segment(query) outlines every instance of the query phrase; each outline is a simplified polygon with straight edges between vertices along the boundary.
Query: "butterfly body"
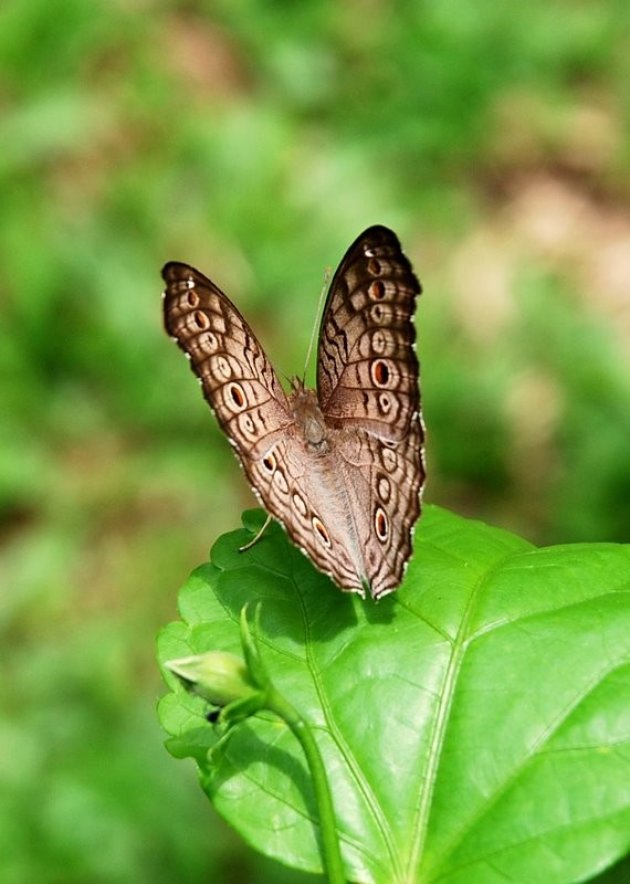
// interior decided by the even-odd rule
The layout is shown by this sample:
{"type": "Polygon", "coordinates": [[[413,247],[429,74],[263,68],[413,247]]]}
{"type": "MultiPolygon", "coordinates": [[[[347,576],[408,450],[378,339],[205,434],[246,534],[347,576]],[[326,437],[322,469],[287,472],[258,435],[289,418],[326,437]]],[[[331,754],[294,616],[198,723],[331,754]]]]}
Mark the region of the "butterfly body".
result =
{"type": "Polygon", "coordinates": [[[411,532],[420,511],[420,494],[424,480],[423,439],[412,317],[420,286],[394,234],[382,226],[367,229],[348,250],[331,284],[321,323],[316,390],[306,389],[300,378],[293,378],[291,391],[286,394],[258,341],[234,305],[212,282],[188,265],[173,262],[164,266],[166,329],[188,355],[208,401],[231,442],[257,496],[269,512],[282,523],[293,541],[343,589],[379,597],[398,587],[411,552],[411,532]]]}
{"type": "Polygon", "coordinates": [[[290,396],[289,400],[296,426],[306,448],[314,454],[324,455],[330,451],[329,439],[331,430],[327,425],[318,401],[316,391],[305,388],[301,380],[297,377],[292,380],[293,391],[290,396]]]}

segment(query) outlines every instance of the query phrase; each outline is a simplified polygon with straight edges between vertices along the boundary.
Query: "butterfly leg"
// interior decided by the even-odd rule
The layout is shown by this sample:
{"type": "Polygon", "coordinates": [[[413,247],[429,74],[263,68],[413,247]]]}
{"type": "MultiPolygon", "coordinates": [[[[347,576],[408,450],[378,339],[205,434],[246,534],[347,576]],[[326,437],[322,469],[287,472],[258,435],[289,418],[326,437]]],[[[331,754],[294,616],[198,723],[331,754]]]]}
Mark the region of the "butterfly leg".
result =
{"type": "Polygon", "coordinates": [[[261,537],[268,526],[272,520],[272,516],[268,515],[263,525],[253,539],[246,544],[240,547],[238,551],[243,552],[249,549],[255,545],[261,537]]]}

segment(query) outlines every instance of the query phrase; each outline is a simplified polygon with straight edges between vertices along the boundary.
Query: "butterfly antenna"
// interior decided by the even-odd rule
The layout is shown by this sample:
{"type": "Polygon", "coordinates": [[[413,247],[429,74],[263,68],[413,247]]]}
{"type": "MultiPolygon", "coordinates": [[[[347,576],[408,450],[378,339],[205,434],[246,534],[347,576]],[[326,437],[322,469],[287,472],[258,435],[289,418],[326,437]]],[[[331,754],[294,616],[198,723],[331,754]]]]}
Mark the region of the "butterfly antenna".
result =
{"type": "Polygon", "coordinates": [[[325,269],[323,283],[317,307],[316,319],[313,327],[307,352],[303,374],[302,382],[305,383],[306,373],[312,352],[318,327],[317,317],[321,315],[322,304],[327,291],[332,272],[332,268],[330,266],[325,269]]]}

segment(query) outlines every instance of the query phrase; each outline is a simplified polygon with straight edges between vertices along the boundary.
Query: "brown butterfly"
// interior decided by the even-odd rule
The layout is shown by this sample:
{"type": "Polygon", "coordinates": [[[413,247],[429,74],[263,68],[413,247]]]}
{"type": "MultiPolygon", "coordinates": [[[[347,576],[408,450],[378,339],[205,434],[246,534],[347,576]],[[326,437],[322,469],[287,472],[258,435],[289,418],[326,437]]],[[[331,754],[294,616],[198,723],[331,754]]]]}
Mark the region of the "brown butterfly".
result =
{"type": "Polygon", "coordinates": [[[165,327],[189,358],[194,372],[198,375],[206,398],[233,447],[256,494],[270,514],[281,522],[293,542],[343,589],[378,598],[394,590],[401,581],[412,550],[412,529],[420,513],[420,496],[424,482],[423,439],[413,316],[421,287],[394,233],[384,226],[374,226],[364,231],[348,249],[334,276],[328,292],[319,332],[316,390],[306,389],[302,380],[293,377],[290,393],[284,391],[262,347],[237,309],[215,284],[187,264],[170,262],[163,268],[165,327]]]}

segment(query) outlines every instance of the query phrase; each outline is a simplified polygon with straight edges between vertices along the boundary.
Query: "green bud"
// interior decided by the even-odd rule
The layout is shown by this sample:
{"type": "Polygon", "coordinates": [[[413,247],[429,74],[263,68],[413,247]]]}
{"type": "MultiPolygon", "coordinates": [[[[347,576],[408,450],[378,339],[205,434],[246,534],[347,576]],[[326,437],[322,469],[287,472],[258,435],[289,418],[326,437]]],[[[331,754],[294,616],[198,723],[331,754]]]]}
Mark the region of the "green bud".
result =
{"type": "Polygon", "coordinates": [[[179,678],[189,690],[201,696],[214,706],[223,707],[235,701],[248,698],[257,692],[248,676],[244,660],[229,652],[211,651],[203,654],[166,661],[165,666],[179,678]]]}

